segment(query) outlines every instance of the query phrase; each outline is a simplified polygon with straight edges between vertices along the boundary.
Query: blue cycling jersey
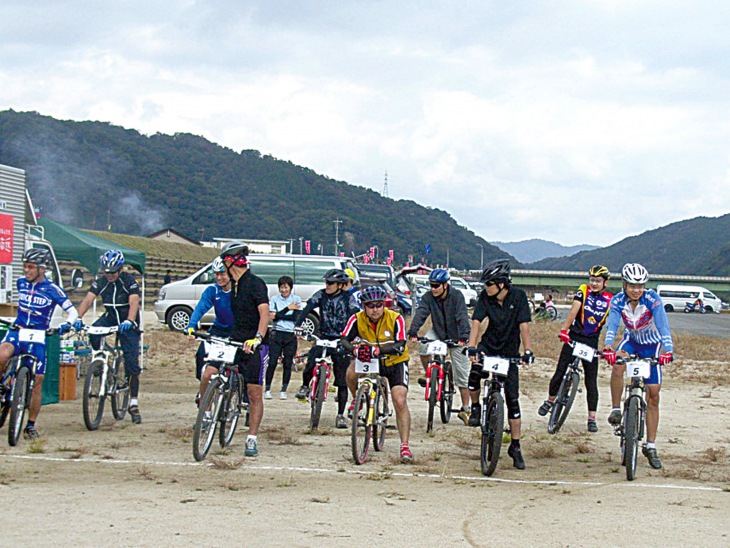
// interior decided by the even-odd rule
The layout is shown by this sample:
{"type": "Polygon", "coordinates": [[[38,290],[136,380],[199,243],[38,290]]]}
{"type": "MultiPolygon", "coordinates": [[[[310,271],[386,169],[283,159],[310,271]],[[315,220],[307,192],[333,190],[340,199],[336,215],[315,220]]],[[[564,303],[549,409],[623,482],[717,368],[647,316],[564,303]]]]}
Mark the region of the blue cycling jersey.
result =
{"type": "Polygon", "coordinates": [[[19,309],[15,323],[22,327],[46,330],[49,326],[55,307],[59,306],[69,314],[68,321],[73,322],[76,318],[76,310],[64,291],[59,286],[47,279],[37,283],[32,283],[23,277],[17,280],[18,300],[19,309]]]}
{"type": "Polygon", "coordinates": [[[623,292],[618,293],[611,301],[606,333],[605,345],[612,345],[616,336],[621,318],[625,327],[624,340],[628,339],[641,345],[662,344],[666,352],[673,352],[673,343],[668,320],[661,298],[654,290],[646,289],[640,299],[635,308],[631,308],[627,295],[623,292]]]}
{"type": "Polygon", "coordinates": [[[200,320],[211,308],[215,309],[215,319],[213,325],[227,330],[232,329],[234,322],[233,314],[231,308],[230,302],[231,290],[224,291],[219,285],[215,284],[205,289],[189,321],[188,328],[196,328],[200,320]]]}

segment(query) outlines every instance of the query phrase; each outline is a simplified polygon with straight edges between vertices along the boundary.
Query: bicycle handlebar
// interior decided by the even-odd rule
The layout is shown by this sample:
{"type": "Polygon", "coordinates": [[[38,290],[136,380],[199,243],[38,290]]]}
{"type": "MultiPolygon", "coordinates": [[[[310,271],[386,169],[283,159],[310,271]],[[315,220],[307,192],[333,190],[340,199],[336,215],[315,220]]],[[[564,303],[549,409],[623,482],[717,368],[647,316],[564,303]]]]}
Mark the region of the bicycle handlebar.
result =
{"type": "Polygon", "coordinates": [[[243,347],[245,343],[233,340],[229,338],[216,336],[210,334],[206,332],[197,331],[193,331],[193,336],[197,339],[222,344],[239,347],[243,347]]]}
{"type": "MultiPolygon", "coordinates": [[[[8,321],[0,317],[0,323],[6,325],[10,330],[31,329],[37,329],[32,327],[26,326],[22,326],[17,324],[13,321],[8,321]]],[[[49,328],[44,330],[47,335],[52,335],[58,333],[58,328],[49,328]]]]}
{"type": "Polygon", "coordinates": [[[425,337],[417,338],[418,342],[425,344],[432,342],[442,342],[446,344],[450,348],[458,347],[459,345],[457,340],[449,339],[439,340],[441,339],[430,339],[425,337]]]}

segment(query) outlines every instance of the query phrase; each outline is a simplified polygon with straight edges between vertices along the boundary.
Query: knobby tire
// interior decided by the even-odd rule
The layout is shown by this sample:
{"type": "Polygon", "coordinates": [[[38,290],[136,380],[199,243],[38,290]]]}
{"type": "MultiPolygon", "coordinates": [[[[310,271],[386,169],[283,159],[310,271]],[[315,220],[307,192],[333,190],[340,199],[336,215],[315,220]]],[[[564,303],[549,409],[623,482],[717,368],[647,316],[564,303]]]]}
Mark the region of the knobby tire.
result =
{"type": "Polygon", "coordinates": [[[326,376],[326,365],[320,365],[317,367],[316,384],[314,396],[311,401],[310,424],[310,429],[315,430],[318,428],[320,421],[325,394],[326,376]]]}
{"type": "Polygon", "coordinates": [[[193,454],[196,461],[202,461],[206,456],[212,444],[217,425],[223,397],[222,386],[223,382],[219,379],[214,379],[210,383],[201,402],[195,424],[193,436],[193,454]],[[206,418],[206,411],[210,412],[208,418],[206,418]]]}
{"type": "Polygon", "coordinates": [[[497,392],[491,394],[484,405],[485,409],[482,425],[481,456],[481,463],[482,473],[487,476],[491,476],[496,469],[500,455],[504,425],[504,401],[501,393],[497,392]]]}
{"type": "Polygon", "coordinates": [[[91,363],[88,369],[84,385],[83,399],[82,404],[84,423],[88,430],[93,431],[99,427],[104,411],[105,396],[101,396],[102,386],[102,376],[103,370],[106,365],[105,361],[101,359],[95,359],[91,363]]]}
{"type": "Polygon", "coordinates": [[[442,395],[440,403],[440,414],[442,423],[445,424],[449,422],[451,417],[453,401],[455,392],[453,376],[452,364],[447,361],[444,365],[444,381],[442,389],[442,395]]]}
{"type": "Polygon", "coordinates": [[[9,446],[16,446],[22,432],[24,418],[29,398],[28,387],[30,374],[27,367],[20,367],[17,371],[11,404],[8,435],[9,446]]]}
{"type": "Polygon", "coordinates": [[[372,433],[374,449],[379,452],[384,448],[389,410],[388,405],[388,384],[382,377],[379,382],[380,389],[378,391],[375,402],[375,418],[373,426],[373,433],[372,433]]]}
{"type": "Polygon", "coordinates": [[[636,476],[640,430],[640,420],[639,397],[630,397],[626,411],[626,416],[624,433],[625,439],[625,453],[626,475],[628,481],[633,481],[636,476]]]}
{"type": "Polygon", "coordinates": [[[548,433],[553,434],[557,433],[563,425],[569,414],[576,396],[580,380],[579,372],[569,369],[564,376],[550,413],[548,424],[548,433]]]}
{"type": "Polygon", "coordinates": [[[369,383],[363,383],[358,389],[355,400],[355,406],[352,421],[352,433],[351,440],[353,460],[358,465],[366,463],[372,432],[372,425],[368,424],[369,400],[369,393],[370,387],[369,383]]]}
{"type": "Polygon", "coordinates": [[[120,375],[122,356],[116,356],[114,362],[112,380],[109,384],[111,390],[109,392],[113,416],[118,420],[123,420],[127,412],[130,398],[130,391],[128,383],[124,377],[120,375]]]}
{"type": "Polygon", "coordinates": [[[240,385],[241,381],[235,372],[231,372],[232,377],[230,391],[225,395],[220,413],[220,422],[219,443],[222,448],[227,447],[231,442],[235,433],[240,416],[242,405],[242,388],[240,385]]]}
{"type": "Polygon", "coordinates": [[[427,432],[428,433],[432,432],[434,413],[437,404],[438,380],[438,370],[435,366],[431,371],[430,378],[430,382],[428,398],[427,432]]]}

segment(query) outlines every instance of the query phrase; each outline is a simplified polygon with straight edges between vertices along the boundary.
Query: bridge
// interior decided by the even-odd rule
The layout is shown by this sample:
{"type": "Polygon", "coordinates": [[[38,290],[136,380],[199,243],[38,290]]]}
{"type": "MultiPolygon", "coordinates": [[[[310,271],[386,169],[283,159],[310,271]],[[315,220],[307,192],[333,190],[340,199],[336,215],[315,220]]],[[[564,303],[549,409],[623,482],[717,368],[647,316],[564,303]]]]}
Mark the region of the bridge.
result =
{"type": "MultiPolygon", "coordinates": [[[[513,284],[522,287],[545,289],[550,288],[560,291],[573,291],[579,285],[587,282],[587,271],[549,271],[513,269],[512,274],[513,284]]],[[[691,276],[673,275],[651,275],[647,287],[654,289],[661,284],[688,285],[698,285],[725,295],[730,295],[730,277],[691,276]]],[[[614,292],[622,290],[622,284],[620,273],[613,275],[609,281],[608,290],[614,292]]]]}

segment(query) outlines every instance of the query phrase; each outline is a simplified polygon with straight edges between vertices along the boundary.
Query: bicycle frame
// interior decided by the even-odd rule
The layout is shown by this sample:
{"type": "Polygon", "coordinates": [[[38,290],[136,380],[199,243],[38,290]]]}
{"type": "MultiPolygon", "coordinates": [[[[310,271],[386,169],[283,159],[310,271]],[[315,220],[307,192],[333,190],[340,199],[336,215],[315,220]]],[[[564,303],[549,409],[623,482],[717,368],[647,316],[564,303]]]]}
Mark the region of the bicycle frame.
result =
{"type": "Polygon", "coordinates": [[[315,361],[315,367],[313,373],[312,382],[310,388],[310,402],[315,398],[318,385],[321,381],[318,374],[320,365],[324,365],[326,369],[326,376],[324,380],[325,384],[323,401],[327,401],[327,395],[329,391],[329,385],[331,377],[332,365],[332,361],[330,356],[330,352],[335,350],[338,345],[338,341],[331,341],[327,339],[322,339],[315,336],[317,335],[311,335],[307,340],[315,340],[314,347],[321,348],[321,354],[315,361]]]}
{"type": "Polygon", "coordinates": [[[418,341],[425,344],[436,343],[441,344],[434,344],[436,352],[431,353],[432,358],[429,361],[426,372],[426,384],[424,396],[424,400],[428,401],[430,392],[431,381],[431,377],[433,369],[437,369],[438,380],[437,397],[437,402],[441,402],[443,395],[443,388],[445,376],[445,372],[444,363],[445,359],[448,354],[448,348],[455,346],[452,341],[441,341],[422,338],[418,341]]]}
{"type": "Polygon", "coordinates": [[[118,326],[104,327],[99,327],[89,326],[84,329],[89,335],[104,336],[100,350],[92,350],[92,361],[98,358],[103,359],[105,366],[102,371],[99,398],[107,397],[107,391],[108,385],[107,381],[109,372],[112,368],[112,364],[121,353],[121,348],[118,342],[118,326]],[[114,346],[111,346],[107,343],[106,336],[117,333],[114,346]]]}

